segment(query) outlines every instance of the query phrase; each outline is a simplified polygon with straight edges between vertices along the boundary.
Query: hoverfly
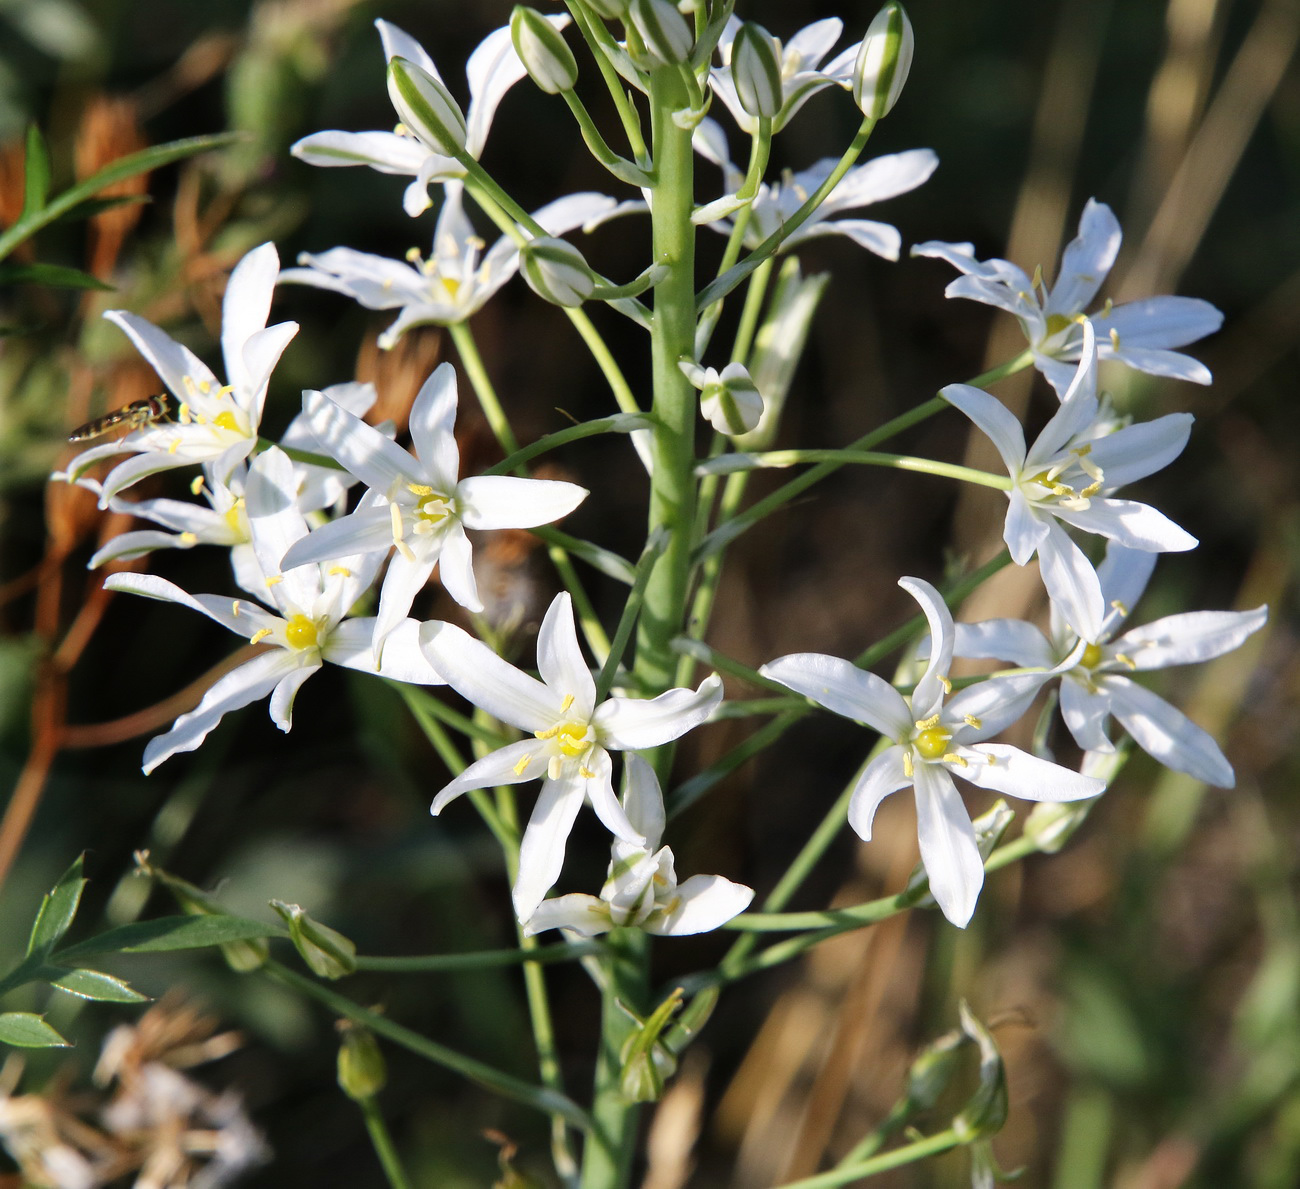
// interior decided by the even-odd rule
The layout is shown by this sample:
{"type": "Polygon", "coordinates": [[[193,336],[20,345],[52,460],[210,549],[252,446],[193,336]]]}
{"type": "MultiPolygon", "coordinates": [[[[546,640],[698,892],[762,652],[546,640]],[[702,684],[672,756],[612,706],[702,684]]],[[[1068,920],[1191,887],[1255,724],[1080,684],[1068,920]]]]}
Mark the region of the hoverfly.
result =
{"type": "Polygon", "coordinates": [[[156,424],[166,419],[171,413],[170,399],[165,393],[131,402],[90,421],[73,430],[68,436],[69,442],[80,442],[97,438],[123,426],[132,431],[156,424]]]}

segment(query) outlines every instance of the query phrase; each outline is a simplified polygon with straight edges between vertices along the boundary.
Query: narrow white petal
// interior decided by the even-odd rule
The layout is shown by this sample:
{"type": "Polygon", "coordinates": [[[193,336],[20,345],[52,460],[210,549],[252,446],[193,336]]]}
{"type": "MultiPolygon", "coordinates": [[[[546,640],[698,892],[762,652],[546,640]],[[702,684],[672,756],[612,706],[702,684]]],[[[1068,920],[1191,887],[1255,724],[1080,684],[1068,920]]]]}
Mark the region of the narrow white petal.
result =
{"type": "Polygon", "coordinates": [[[516,916],[522,922],[531,917],[559,876],[562,869],[567,840],[578,812],[584,802],[583,781],[545,780],[521,840],[518,871],[512,895],[516,916]]]}
{"type": "Polygon", "coordinates": [[[865,841],[871,841],[874,813],[885,797],[912,784],[912,777],[906,774],[903,761],[904,749],[896,745],[888,748],[870,762],[859,778],[851,795],[847,816],[851,828],[865,841]]]}
{"type": "Polygon", "coordinates": [[[458,395],[454,367],[444,362],[436,368],[422,386],[411,408],[409,426],[414,452],[424,465],[424,472],[436,486],[446,488],[448,494],[459,478],[459,451],[453,434],[458,405],[458,395]]]}
{"type": "Polygon", "coordinates": [[[290,147],[291,154],[309,164],[320,167],[358,166],[365,165],[387,174],[400,175],[416,175],[429,151],[412,138],[382,131],[354,132],[327,130],[304,137],[290,147]]]}
{"type": "Polygon", "coordinates": [[[471,764],[458,776],[444,786],[436,795],[431,806],[431,814],[438,815],[453,800],[465,792],[480,788],[522,783],[543,777],[546,771],[544,755],[539,765],[536,761],[541,751],[535,740],[528,739],[507,745],[492,752],[471,764]]]}
{"type": "Polygon", "coordinates": [[[1051,531],[1052,523],[1050,514],[1040,513],[1029,501],[1018,486],[1009,493],[1009,508],[1004,522],[1003,537],[1013,562],[1021,566],[1027,565],[1051,531]]]}
{"type": "Polygon", "coordinates": [[[1022,667],[1051,667],[1057,662],[1050,643],[1036,626],[1025,621],[1003,618],[982,621],[977,623],[956,623],[954,650],[956,655],[964,658],[997,659],[1022,667]]]}
{"type": "Polygon", "coordinates": [[[1264,626],[1268,611],[1266,605],[1247,612],[1207,611],[1176,614],[1133,629],[1115,642],[1115,651],[1123,653],[1139,671],[1205,661],[1220,656],[1241,646],[1249,636],[1264,626]]]}
{"type": "Polygon", "coordinates": [[[1023,430],[1018,419],[1001,401],[980,389],[965,384],[953,384],[941,389],[940,395],[970,419],[992,441],[1012,477],[1018,476],[1025,462],[1026,450],[1023,430]]]}
{"type": "Polygon", "coordinates": [[[715,673],[703,680],[696,690],[673,688],[653,699],[610,698],[597,709],[591,722],[607,745],[619,750],[639,750],[658,746],[678,738],[705,721],[722,700],[723,686],[720,678],[715,673]]]}
{"type": "Polygon", "coordinates": [[[928,718],[939,710],[946,692],[944,680],[951,665],[954,641],[954,625],[951,613],[939,593],[930,583],[918,578],[905,577],[898,580],[898,584],[916,600],[929,624],[931,644],[926,670],[915,686],[911,699],[911,713],[914,720],[928,718]]]}
{"type": "Polygon", "coordinates": [[[386,61],[390,61],[395,57],[401,57],[415,63],[435,77],[442,79],[432,58],[419,42],[393,23],[379,18],[374,23],[381,38],[381,43],[386,61]]]}
{"type": "Polygon", "coordinates": [[[231,376],[235,400],[247,411],[255,435],[261,420],[269,379],[284,350],[298,331],[298,323],[290,321],[276,324],[252,335],[244,345],[240,354],[242,379],[238,382],[231,376]]]}
{"type": "Polygon", "coordinates": [[[1073,314],[1081,311],[1091,302],[1114,264],[1122,238],[1120,226],[1109,206],[1090,198],[1081,216],[1077,237],[1068,244],[1063,254],[1059,276],[1051,291],[1046,307],[1049,313],[1073,314]]]}
{"type": "Polygon", "coordinates": [[[959,744],[970,744],[996,735],[1021,718],[1028,710],[1042,688],[1054,675],[1049,673],[1009,677],[995,677],[971,686],[954,695],[943,710],[943,721],[953,732],[954,741],[959,744]]]}
{"type": "Polygon", "coordinates": [[[1235,784],[1235,776],[1231,766],[1213,738],[1174,707],[1150,691],[1122,677],[1109,676],[1101,680],[1111,700],[1112,712],[1142,749],[1166,767],[1191,775],[1197,779],[1219,787],[1230,788],[1235,784]]]}
{"type": "Polygon", "coordinates": [[[1150,421],[1129,425],[1092,442],[1088,460],[1103,470],[1105,490],[1111,491],[1160,471],[1181,454],[1189,438],[1194,418],[1189,413],[1174,413],[1150,421]]]}
{"type": "Polygon", "coordinates": [[[277,604],[305,610],[320,592],[319,570],[300,568],[282,571],[283,558],[293,545],[307,537],[309,530],[304,516],[297,506],[297,477],[291,460],[279,448],[273,447],[260,454],[251,464],[246,487],[247,511],[254,553],[266,578],[282,580],[270,590],[277,604]]]}
{"type": "Polygon", "coordinates": [[[220,600],[215,596],[193,596],[169,581],[152,574],[119,573],[108,576],[104,584],[104,589],[135,594],[161,601],[178,603],[213,619],[225,627],[240,634],[245,634],[244,627],[231,612],[232,600],[220,600]]]}
{"type": "Polygon", "coordinates": [[[595,709],[596,686],[578,641],[570,594],[561,591],[552,602],[539,629],[537,644],[537,664],[541,677],[557,702],[570,698],[569,712],[575,719],[588,720],[595,709]]]}
{"type": "Polygon", "coordinates": [[[634,829],[644,837],[646,849],[654,851],[659,848],[666,823],[666,817],[660,784],[651,765],[634,751],[624,755],[624,780],[623,807],[628,820],[634,829]]]}
{"type": "Polygon", "coordinates": [[[683,936],[710,931],[719,927],[745,910],[753,900],[754,890],[716,875],[695,875],[679,885],[667,913],[653,913],[644,926],[647,932],[667,936],[683,936]]]}
{"type": "Polygon", "coordinates": [[[168,470],[193,464],[200,459],[180,453],[150,452],[132,457],[119,464],[105,477],[102,487],[101,507],[106,507],[109,501],[145,477],[168,470]]]}
{"type": "Polygon", "coordinates": [[[838,235],[845,236],[861,247],[887,260],[896,261],[901,253],[902,237],[898,230],[889,224],[873,220],[844,218],[814,222],[810,221],[787,237],[785,244],[786,248],[819,236],[838,235]]]}
{"type": "Polygon", "coordinates": [[[270,694],[285,676],[296,667],[296,659],[278,649],[257,656],[222,677],[211,686],[195,710],[178,717],[169,731],[151,740],[144,751],[143,770],[147,775],[172,755],[196,749],[225,714],[250,704],[270,694]]]}
{"type": "Polygon", "coordinates": [[[875,158],[848,171],[823,204],[823,210],[828,213],[851,209],[882,201],[912,190],[924,183],[939,165],[938,155],[929,149],[915,149],[875,158]]]}
{"type": "Polygon", "coordinates": [[[391,558],[381,589],[375,624],[374,647],[381,656],[385,639],[409,613],[416,597],[428,582],[437,560],[436,552],[432,557],[418,557],[413,561],[398,553],[391,558]]]}
{"type": "Polygon", "coordinates": [[[1094,692],[1086,688],[1080,681],[1066,680],[1060,685],[1060,706],[1062,718],[1075,741],[1085,751],[1099,753],[1113,753],[1114,746],[1106,733],[1106,725],[1111,715],[1110,699],[1103,686],[1094,692]]]}
{"type": "Polygon", "coordinates": [[[1094,315],[1103,343],[1112,329],[1118,334],[1121,358],[1125,349],[1130,347],[1164,349],[1187,345],[1218,331],[1223,321],[1223,314],[1209,302],[1193,298],[1173,296],[1160,296],[1128,303],[1113,308],[1108,318],[1094,315]]]}
{"type": "Polygon", "coordinates": [[[418,464],[409,454],[380,432],[345,410],[319,392],[308,390],[303,397],[303,413],[307,427],[320,445],[322,452],[337,460],[346,469],[382,495],[391,497],[395,489],[419,477],[418,464]]]}
{"type": "Polygon", "coordinates": [[[1094,497],[1086,509],[1057,509],[1057,517],[1084,531],[1100,534],[1130,548],[1161,552],[1179,552],[1196,548],[1198,541],[1169,518],[1150,506],[1135,501],[1104,497],[1094,497]]]}
{"type": "Polygon", "coordinates": [[[388,504],[361,509],[316,528],[295,543],[284,555],[279,564],[280,568],[288,570],[311,563],[318,563],[355,554],[374,553],[386,554],[393,544],[392,522],[388,504]]]}
{"type": "Polygon", "coordinates": [[[612,927],[608,904],[597,898],[583,893],[571,893],[543,901],[524,924],[523,929],[525,936],[531,936],[548,929],[557,928],[569,929],[584,937],[595,936],[609,931],[612,927]]]}
{"type": "Polygon", "coordinates": [[[339,623],[330,633],[322,648],[323,659],[335,664],[409,683],[427,685],[446,685],[441,675],[425,657],[419,646],[420,621],[408,618],[399,623],[385,638],[381,665],[376,665],[372,644],[375,620],[368,618],[352,618],[339,623]]]}
{"type": "Polygon", "coordinates": [[[1100,636],[1105,612],[1099,579],[1090,561],[1062,528],[1053,521],[1038,550],[1041,575],[1049,596],[1065,620],[1082,639],[1095,642],[1100,636]]]}
{"type": "Polygon", "coordinates": [[[457,603],[474,613],[482,613],[483,605],[479,596],[472,563],[472,544],[459,523],[451,523],[442,535],[442,545],[438,556],[440,582],[457,603]]]}
{"type": "Polygon", "coordinates": [[[233,385],[246,378],[243,372],[243,348],[254,334],[265,329],[273,292],[280,268],[278,253],[274,244],[267,242],[249,251],[236,265],[229,278],[223,300],[221,341],[228,377],[233,385]]]}
{"type": "MultiPolygon", "coordinates": [[[[272,692],[269,707],[270,718],[281,730],[287,733],[291,729],[293,703],[302,684],[322,666],[318,659],[312,664],[300,665],[283,677],[272,692]]],[[[286,649],[284,656],[292,656],[286,649]]],[[[300,657],[291,657],[297,662],[300,657]]]]}
{"type": "Polygon", "coordinates": [[[633,825],[613,791],[611,773],[612,765],[609,753],[598,746],[588,754],[584,763],[591,776],[584,776],[586,796],[600,821],[621,841],[637,846],[647,846],[646,836],[633,825]]]}
{"type": "Polygon", "coordinates": [[[959,928],[964,928],[972,916],[984,878],[983,864],[969,815],[947,772],[937,765],[918,764],[915,774],[915,795],[920,853],[929,881],[930,891],[946,918],[959,928]]]}
{"type": "Polygon", "coordinates": [[[957,754],[966,760],[966,764],[950,763],[945,765],[949,772],[979,787],[991,789],[1025,800],[1051,802],[1069,802],[1099,795],[1105,788],[1104,782],[1034,756],[1010,745],[983,743],[970,747],[961,747],[957,754]]]}
{"type": "Polygon", "coordinates": [[[215,390],[221,385],[207,366],[187,348],[144,319],[127,311],[112,310],[105,313],[104,317],[120,327],[128,336],[139,351],[153,367],[168,389],[181,401],[187,400],[195,387],[202,391],[215,390]]]}
{"type": "Polygon", "coordinates": [[[1119,603],[1129,614],[1137,604],[1145,590],[1157,560],[1157,555],[1151,551],[1131,549],[1111,540],[1107,546],[1106,556],[1097,569],[1105,603],[1108,609],[1119,603]]]}
{"type": "Polygon", "coordinates": [[[189,548],[198,542],[185,539],[181,535],[157,530],[144,530],[120,534],[93,555],[87,564],[87,569],[95,569],[110,561],[131,559],[159,549],[170,548],[189,548]]]}
{"type": "Polygon", "coordinates": [[[890,739],[904,738],[911,733],[913,718],[907,702],[888,682],[874,674],[860,669],[842,658],[816,653],[800,653],[780,658],[761,667],[759,672],[801,694],[835,713],[867,725],[890,739]]]}
{"type": "Polygon", "coordinates": [[[1170,350],[1136,347],[1122,348],[1118,351],[1108,352],[1110,356],[1136,370],[1156,376],[1182,380],[1203,385],[1212,383],[1212,374],[1206,366],[1190,356],[1170,350]]]}
{"type": "Polygon", "coordinates": [[[568,482],[500,476],[480,476],[466,479],[456,487],[464,522],[471,529],[529,528],[557,521],[571,512],[589,495],[587,489],[568,482]]]}
{"type": "Polygon", "coordinates": [[[420,645],[430,662],[457,692],[498,719],[530,732],[549,729],[560,716],[561,695],[515,668],[482,643],[455,626],[437,621],[427,621],[420,630],[420,645]]]}

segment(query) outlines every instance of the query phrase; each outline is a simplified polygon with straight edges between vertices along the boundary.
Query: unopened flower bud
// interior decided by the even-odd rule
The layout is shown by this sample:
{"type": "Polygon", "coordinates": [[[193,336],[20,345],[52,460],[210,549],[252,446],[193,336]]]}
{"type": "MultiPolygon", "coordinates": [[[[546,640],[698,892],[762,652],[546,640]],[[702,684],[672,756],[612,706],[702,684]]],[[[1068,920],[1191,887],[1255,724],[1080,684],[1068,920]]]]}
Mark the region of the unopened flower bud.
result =
{"type": "Polygon", "coordinates": [[[870,24],[861,44],[854,71],[852,88],[855,102],[866,116],[879,120],[888,113],[896,103],[909,73],[914,51],[914,37],[911,24],[901,4],[892,2],[884,6],[870,24]]]}
{"type": "Polygon", "coordinates": [[[703,368],[687,359],[679,365],[694,387],[701,391],[701,412],[717,431],[732,437],[752,431],[758,425],[763,413],[764,405],[763,397],[744,366],[738,363],[728,364],[720,374],[713,368],[703,368]]]}
{"type": "Polygon", "coordinates": [[[513,9],[510,25],[512,43],[530,78],[542,90],[548,94],[555,94],[573,89],[578,75],[577,62],[559,30],[538,11],[519,4],[513,9]]]}
{"type": "Polygon", "coordinates": [[[780,53],[776,41],[766,29],[753,22],[744,22],[735,36],[731,51],[731,72],[740,106],[749,114],[759,118],[774,118],[780,110],[783,102],[783,92],[780,53]]]}
{"type": "Polygon", "coordinates": [[[538,237],[521,248],[521,271],[528,286],[546,301],[568,308],[580,306],[594,291],[595,281],[582,253],[570,243],[561,239],[549,237],[538,237]]]}
{"type": "Polygon", "coordinates": [[[587,6],[603,18],[611,20],[623,18],[627,13],[629,6],[630,0],[585,0],[587,6]]]}
{"type": "Polygon", "coordinates": [[[323,978],[338,979],[356,970],[355,945],[348,938],[311,918],[300,906],[272,900],[270,905],[284,919],[290,930],[290,937],[301,956],[313,972],[323,978]]]}
{"type": "Polygon", "coordinates": [[[337,1061],[337,1083],[349,1097],[356,1101],[363,1101],[372,1097],[382,1089],[387,1079],[386,1064],[376,1039],[370,1030],[350,1022],[339,1024],[342,1035],[337,1061]]]}
{"type": "Polygon", "coordinates": [[[629,10],[631,20],[649,50],[661,61],[668,64],[684,63],[689,59],[694,43],[694,34],[689,24],[671,0],[632,0],[629,10]]]}
{"type": "Polygon", "coordinates": [[[454,156],[465,148],[467,133],[465,118],[458,105],[441,81],[416,64],[402,57],[395,57],[389,62],[388,89],[391,100],[403,123],[418,139],[437,152],[446,156],[454,156]]]}
{"type": "Polygon", "coordinates": [[[962,1029],[976,1044],[980,1053],[978,1085],[962,1112],[952,1120],[952,1129],[966,1142],[996,1133],[1005,1123],[1008,1112],[1008,1098],[1004,1063],[989,1030],[975,1018],[964,1001],[958,1005],[962,1029]]]}

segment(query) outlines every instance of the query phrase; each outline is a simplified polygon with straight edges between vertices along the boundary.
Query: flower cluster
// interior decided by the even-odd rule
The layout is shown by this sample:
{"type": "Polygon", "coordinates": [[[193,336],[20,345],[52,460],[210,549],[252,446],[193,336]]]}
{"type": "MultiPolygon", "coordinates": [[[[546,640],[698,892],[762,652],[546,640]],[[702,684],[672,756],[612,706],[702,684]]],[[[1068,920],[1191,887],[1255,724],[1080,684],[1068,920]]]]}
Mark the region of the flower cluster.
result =
{"type": "MultiPolygon", "coordinates": [[[[715,715],[723,700],[722,680],[710,674],[692,690],[659,655],[654,681],[612,654],[594,672],[581,649],[571,594],[556,595],[539,626],[534,670],[519,668],[461,626],[411,616],[421,590],[434,578],[470,618],[482,613],[471,532],[548,526],[576,511],[590,493],[575,483],[509,474],[462,474],[457,438],[458,376],[449,362],[432,371],[410,408],[408,450],[390,428],[365,422],[377,393],[354,381],[309,391],[279,447],[260,439],[261,414],[276,363],[298,327],[267,322],[277,280],[336,291],[371,309],[398,311],[380,345],[423,323],[450,326],[463,357],[467,321],[517,272],[568,308],[599,300],[660,336],[672,313],[639,302],[672,271],[666,256],[629,285],[607,283],[562,236],[638,210],[660,219],[666,206],[642,144],[626,162],[582,125],[595,156],[634,191],[623,202],[593,191],[558,198],[530,214],[512,203],[478,161],[502,95],[525,77],[576,105],[568,19],[520,11],[471,55],[464,113],[423,47],[394,25],[377,21],[399,126],[392,132],[322,131],[297,143],[295,155],[315,166],[361,166],[412,178],[402,204],[412,218],[437,205],[431,251],[396,260],[341,247],[306,255],[282,273],[274,246],[258,246],[233,269],[223,307],[224,384],[189,350],[132,312],[110,312],[175,398],[175,418],[152,417],[117,441],[81,452],[65,474],[95,489],[103,505],[161,526],[124,534],[98,551],[92,566],[201,543],[229,549],[237,596],[188,593],[158,575],[114,573],[108,588],[187,606],[244,638],[248,655],[145,750],[144,770],[200,745],[227,712],[267,697],[272,721],[288,732],[297,689],[327,661],[402,682],[448,687],[475,707],[482,734],[500,741],[447,781],[431,802],[437,815],[464,792],[541,782],[518,848],[512,906],[528,934],[555,927],[588,936],[630,926],[670,936],[717,928],[748,907],[753,891],[718,875],[677,880],[661,789],[675,742],[715,715]],[[600,894],[547,895],[562,876],[568,838],[585,804],[613,836],[611,865],[600,894]],[[201,468],[190,490],[200,502],[122,499],[121,492],[144,476],[190,464],[201,468]],[[468,201],[502,233],[489,249],[475,228],[468,201]],[[102,481],[86,475],[98,461],[129,453],[102,481]],[[622,800],[615,794],[614,752],[622,753],[622,800]],[[375,614],[357,614],[377,587],[375,614]]],[[[929,659],[909,692],[838,657],[803,651],[762,665],[761,677],[883,737],[852,791],[847,822],[869,840],[877,807],[891,791],[914,789],[920,856],[936,903],[956,926],[970,921],[985,875],[977,834],[953,778],[1031,802],[1074,802],[1099,796],[1105,783],[1087,773],[1093,756],[1115,749],[1105,727],[1112,716],[1156,759],[1211,783],[1232,784],[1232,768],[1211,738],[1128,674],[1220,656],[1263,626],[1265,610],[1177,615],[1115,635],[1162,552],[1192,549],[1197,541],[1154,508],[1115,493],[1176,459],[1192,431],[1187,413],[1128,424],[1098,391],[1099,362],[1111,359],[1148,372],[1208,382],[1202,365],[1174,350],[1218,328],[1219,314],[1205,302],[1165,296],[1086,314],[1119,250],[1119,226],[1108,207],[1091,200],[1051,287],[1004,260],[977,261],[970,245],[924,242],[912,254],[944,258],[963,273],[947,290],[1015,314],[1060,402],[1031,445],[1018,418],[982,388],[954,383],[941,395],[993,441],[1007,468],[1004,539],[1016,565],[1037,560],[1051,608],[1050,636],[1023,622],[956,623],[940,592],[919,577],[900,580],[929,623],[929,659]],[[1066,726],[1085,754],[1082,772],[995,740],[1055,681],[1066,726]],[[1020,668],[955,691],[948,673],[954,655],[1000,659],[1020,668]],[[1109,551],[1099,570],[1086,548],[1087,535],[1106,537],[1109,551]]],[[[771,140],[819,90],[852,90],[868,131],[895,103],[911,60],[912,32],[899,5],[890,3],[862,39],[825,62],[843,31],[839,20],[817,21],[783,44],[762,28],[731,18],[713,30],[716,64],[694,44],[697,32],[667,0],[589,6],[625,26],[627,41],[602,43],[617,72],[645,94],[668,71],[688,98],[668,119],[687,176],[695,156],[722,169],[724,196],[702,207],[678,201],[682,219],[728,235],[730,255],[791,252],[812,237],[838,233],[889,261],[900,258],[903,236],[885,222],[835,216],[915,190],[939,164],[930,149],[903,150],[855,165],[856,152],[768,182],[762,176],[771,140]],[[704,116],[710,87],[751,143],[751,167],[736,168],[722,126],[704,116]]],[[[749,350],[711,367],[709,310],[657,358],[657,377],[690,416],[693,401],[720,436],[748,435],[777,415],[820,288],[787,267],[749,350]]],[[[651,415],[631,418],[656,488],[656,548],[666,539],[683,574],[710,509],[691,509],[662,467],[690,468],[691,434],[657,455],[676,424],[657,401],[651,415]]],[[[678,581],[674,624],[643,613],[639,651],[673,653],[691,581],[678,581]]],[[[632,568],[594,545],[579,555],[626,579],[632,568]]],[[[492,400],[475,364],[467,370],[486,409],[492,400]]],[[[637,398],[611,382],[625,410],[637,398]]],[[[612,648],[588,633],[597,655],[612,648]]],[[[636,599],[651,597],[635,573],[636,599]]]]}

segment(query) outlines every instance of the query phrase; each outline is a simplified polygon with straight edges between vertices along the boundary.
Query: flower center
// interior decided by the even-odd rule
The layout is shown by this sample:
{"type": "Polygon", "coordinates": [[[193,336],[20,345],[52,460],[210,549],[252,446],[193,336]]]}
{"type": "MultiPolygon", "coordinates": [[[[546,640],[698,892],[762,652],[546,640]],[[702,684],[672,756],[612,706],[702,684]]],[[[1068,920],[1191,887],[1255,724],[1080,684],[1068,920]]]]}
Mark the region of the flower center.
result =
{"type": "Polygon", "coordinates": [[[1086,645],[1079,662],[1080,667],[1091,669],[1095,668],[1103,659],[1103,652],[1100,645],[1094,643],[1086,645]]]}
{"type": "Polygon", "coordinates": [[[233,533],[237,534],[243,534],[244,530],[242,522],[242,517],[244,506],[244,499],[240,496],[223,515],[223,519],[233,533]]]}
{"type": "Polygon", "coordinates": [[[1059,313],[1054,313],[1047,317],[1045,325],[1046,336],[1050,337],[1055,335],[1068,328],[1073,320],[1067,316],[1059,313]]]}
{"type": "Polygon", "coordinates": [[[285,637],[288,644],[295,649],[303,650],[317,646],[319,630],[317,623],[301,613],[297,613],[286,622],[285,637]]]}
{"type": "Polygon", "coordinates": [[[575,758],[582,755],[588,748],[590,741],[588,724],[579,722],[571,721],[559,725],[555,730],[555,741],[561,752],[566,756],[575,758]]]}
{"type": "Polygon", "coordinates": [[[454,513],[454,504],[450,498],[425,485],[410,484],[409,488],[417,498],[415,509],[416,522],[412,530],[417,533],[429,533],[454,513]]]}
{"type": "Polygon", "coordinates": [[[219,428],[236,433],[240,432],[240,428],[237,422],[234,412],[227,410],[217,415],[213,420],[212,424],[219,428]]]}
{"type": "Polygon", "coordinates": [[[926,760],[939,760],[947,753],[952,737],[950,732],[938,725],[933,725],[918,731],[913,740],[913,745],[916,751],[926,760]]]}

